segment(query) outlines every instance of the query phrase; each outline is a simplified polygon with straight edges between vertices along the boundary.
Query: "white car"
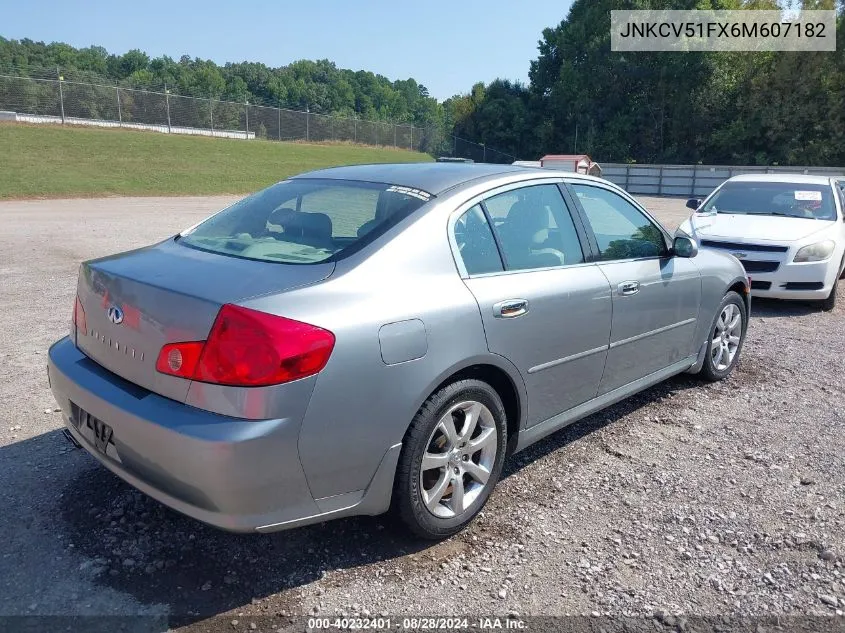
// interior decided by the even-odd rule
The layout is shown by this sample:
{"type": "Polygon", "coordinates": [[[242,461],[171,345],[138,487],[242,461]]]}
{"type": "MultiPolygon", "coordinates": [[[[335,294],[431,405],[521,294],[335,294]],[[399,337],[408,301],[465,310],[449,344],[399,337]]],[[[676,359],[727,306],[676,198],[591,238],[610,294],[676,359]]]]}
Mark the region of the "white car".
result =
{"type": "Polygon", "coordinates": [[[736,176],[723,183],[704,200],[690,199],[686,205],[696,211],[680,225],[677,234],[694,238],[700,247],[715,249],[730,253],[740,260],[751,279],[752,296],[812,301],[825,310],[834,309],[838,282],[845,268],[845,194],[838,179],[824,176],[770,174],[736,176]]]}

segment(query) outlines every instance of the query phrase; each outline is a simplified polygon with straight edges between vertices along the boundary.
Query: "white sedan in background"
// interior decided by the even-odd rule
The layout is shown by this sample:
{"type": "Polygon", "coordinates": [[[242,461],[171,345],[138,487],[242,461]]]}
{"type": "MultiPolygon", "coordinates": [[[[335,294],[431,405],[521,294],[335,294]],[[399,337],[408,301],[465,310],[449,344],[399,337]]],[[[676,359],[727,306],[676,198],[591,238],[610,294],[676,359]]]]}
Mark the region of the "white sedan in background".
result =
{"type": "Polygon", "coordinates": [[[768,175],[740,175],[727,180],[703,201],[696,199],[688,200],[687,206],[696,210],[678,229],[678,235],[693,237],[702,248],[711,248],[729,252],[740,260],[751,279],[752,295],[761,297],[812,301],[825,310],[832,310],[836,302],[837,284],[845,268],[845,194],[838,179],[823,176],[772,174],[768,175]]]}

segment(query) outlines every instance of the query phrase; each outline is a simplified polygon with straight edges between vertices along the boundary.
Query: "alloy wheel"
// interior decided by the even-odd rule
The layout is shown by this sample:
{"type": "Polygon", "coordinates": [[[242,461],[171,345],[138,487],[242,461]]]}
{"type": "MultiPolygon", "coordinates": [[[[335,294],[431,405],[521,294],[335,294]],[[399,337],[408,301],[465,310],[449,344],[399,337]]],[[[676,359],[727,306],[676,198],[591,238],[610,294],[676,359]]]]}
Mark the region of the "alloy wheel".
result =
{"type": "Polygon", "coordinates": [[[716,323],[710,348],[711,357],[714,368],[718,371],[723,371],[730,367],[735,357],[741,341],[742,329],[742,315],[738,307],[732,303],[728,303],[723,309],[716,323]]]}
{"type": "Polygon", "coordinates": [[[440,518],[452,518],[469,510],[477,502],[490,477],[497,455],[498,433],[492,412],[483,404],[476,401],[464,401],[451,406],[438,422],[428,441],[421,463],[419,480],[423,503],[432,514],[440,518]]]}

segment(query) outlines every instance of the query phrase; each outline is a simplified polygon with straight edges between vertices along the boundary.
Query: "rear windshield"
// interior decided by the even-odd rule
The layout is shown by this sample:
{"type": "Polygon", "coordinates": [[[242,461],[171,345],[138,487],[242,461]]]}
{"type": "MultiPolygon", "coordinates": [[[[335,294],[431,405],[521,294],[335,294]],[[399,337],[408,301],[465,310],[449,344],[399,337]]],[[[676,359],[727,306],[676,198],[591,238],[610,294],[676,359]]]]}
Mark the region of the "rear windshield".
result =
{"type": "Polygon", "coordinates": [[[702,213],[714,213],[781,216],[825,220],[835,220],[837,215],[830,185],[799,183],[758,182],[728,182],[698,211],[702,213]]]}
{"type": "Polygon", "coordinates": [[[236,203],[180,235],[177,240],[184,245],[216,253],[250,259],[295,264],[311,264],[337,259],[369,242],[431,199],[431,195],[421,190],[387,184],[342,180],[314,179],[294,179],[273,185],[236,203]]]}

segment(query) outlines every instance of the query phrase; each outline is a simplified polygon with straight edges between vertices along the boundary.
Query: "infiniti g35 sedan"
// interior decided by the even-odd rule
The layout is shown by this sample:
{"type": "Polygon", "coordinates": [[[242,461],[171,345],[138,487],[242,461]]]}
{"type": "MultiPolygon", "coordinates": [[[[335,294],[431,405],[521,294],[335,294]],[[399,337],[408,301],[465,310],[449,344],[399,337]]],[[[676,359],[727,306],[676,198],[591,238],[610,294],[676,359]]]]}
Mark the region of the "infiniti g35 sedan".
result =
{"type": "Polygon", "coordinates": [[[51,387],[66,419],[66,434],[129,484],[177,511],[226,530],[243,532],[279,530],[345,516],[379,514],[392,509],[416,535],[437,540],[459,531],[482,509],[499,478],[506,457],[585,416],[680,372],[696,373],[708,380],[725,379],[738,362],[748,322],[750,296],[746,272],[732,255],[703,250],[689,237],[672,238],[638,203],[615,185],[590,176],[512,166],[433,163],[339,167],[282,180],[159,244],[81,264],[71,334],[50,347],[48,371],[51,387]]]}
{"type": "Polygon", "coordinates": [[[736,176],[726,181],[703,201],[692,199],[687,204],[696,211],[678,230],[676,234],[700,240],[701,246],[729,252],[740,259],[751,279],[752,295],[762,297],[813,301],[824,310],[833,310],[836,301],[838,281],[845,275],[845,193],[836,178],[809,175],[762,174],[736,176]]]}

